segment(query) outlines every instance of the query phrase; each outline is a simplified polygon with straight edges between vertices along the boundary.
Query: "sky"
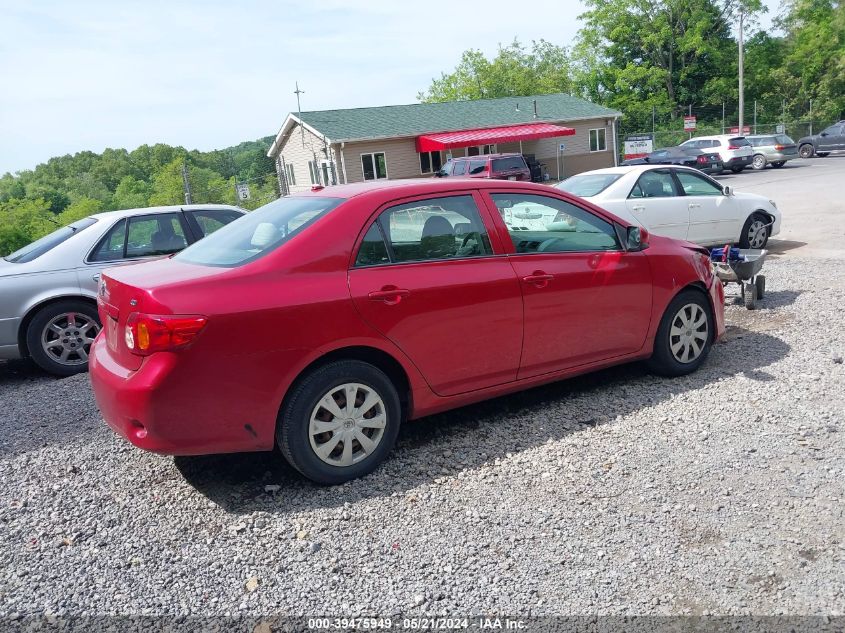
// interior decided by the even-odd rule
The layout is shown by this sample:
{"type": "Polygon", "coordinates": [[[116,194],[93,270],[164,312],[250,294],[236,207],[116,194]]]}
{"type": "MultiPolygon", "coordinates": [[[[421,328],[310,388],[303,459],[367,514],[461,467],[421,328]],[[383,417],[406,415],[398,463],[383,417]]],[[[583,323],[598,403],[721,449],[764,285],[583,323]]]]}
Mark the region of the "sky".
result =
{"type": "MultiPolygon", "coordinates": [[[[522,3],[511,0],[487,0],[483,3],[404,0],[321,0],[317,2],[180,0],[107,0],[0,0],[0,174],[30,168],[54,156],[86,150],[100,152],[107,147],[128,148],[159,142],[207,151],[276,133],[287,113],[296,110],[295,83],[300,82],[302,111],[409,103],[438,76],[453,69],[466,49],[475,48],[492,57],[500,44],[508,44],[516,37],[525,44],[542,38],[559,45],[571,45],[580,26],[576,17],[585,9],[579,0],[534,0],[522,3]]],[[[768,26],[778,0],[767,0],[770,15],[762,24],[768,26]]]]}

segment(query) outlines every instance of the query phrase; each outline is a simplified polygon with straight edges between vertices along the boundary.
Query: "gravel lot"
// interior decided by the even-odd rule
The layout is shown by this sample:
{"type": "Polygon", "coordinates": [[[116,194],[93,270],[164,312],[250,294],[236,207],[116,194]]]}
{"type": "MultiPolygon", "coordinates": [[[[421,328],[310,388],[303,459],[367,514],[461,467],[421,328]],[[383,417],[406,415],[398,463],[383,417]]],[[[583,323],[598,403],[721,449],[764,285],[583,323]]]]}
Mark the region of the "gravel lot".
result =
{"type": "Polygon", "coordinates": [[[845,332],[830,326],[845,307],[845,262],[783,259],[769,264],[770,294],[759,311],[728,306],[729,332],[700,372],[680,380],[656,379],[631,365],[407,425],[392,460],[367,479],[331,489],[313,487],[282,466],[278,454],[175,459],[135,451],[101,424],[84,375],[57,381],[23,368],[7,370],[0,385],[2,442],[0,446],[0,599],[4,614],[191,613],[482,613],[755,613],[778,614],[841,613],[845,597],[845,527],[843,508],[845,332]],[[811,279],[822,268],[840,283],[811,279]]]}
{"type": "Polygon", "coordinates": [[[839,319],[845,307],[845,258],[802,257],[798,249],[766,263],[769,291],[757,312],[729,304],[727,336],[696,375],[674,380],[651,377],[638,365],[617,368],[408,424],[391,459],[373,476],[335,488],[315,488],[283,465],[279,454],[170,459],[135,450],[101,423],[85,375],[55,381],[22,364],[0,365],[0,616],[128,614],[236,615],[289,614],[375,615],[420,614],[845,614],[845,364],[845,331],[839,319]]]}

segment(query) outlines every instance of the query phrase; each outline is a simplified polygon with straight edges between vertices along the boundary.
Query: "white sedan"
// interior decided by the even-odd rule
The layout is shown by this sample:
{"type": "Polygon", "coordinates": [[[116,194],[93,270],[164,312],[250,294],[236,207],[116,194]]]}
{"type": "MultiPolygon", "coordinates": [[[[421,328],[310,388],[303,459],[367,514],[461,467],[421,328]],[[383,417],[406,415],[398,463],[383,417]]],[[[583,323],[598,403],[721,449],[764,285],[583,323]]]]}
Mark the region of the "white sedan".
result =
{"type": "Polygon", "coordinates": [[[736,242],[741,248],[764,248],[770,236],[780,232],[781,215],[774,202],[766,197],[748,193],[739,193],[694,169],[678,166],[641,165],[593,170],[573,176],[556,185],[560,189],[581,197],[630,221],[640,224],[654,234],[686,240],[703,245],[717,245],[736,242]]]}

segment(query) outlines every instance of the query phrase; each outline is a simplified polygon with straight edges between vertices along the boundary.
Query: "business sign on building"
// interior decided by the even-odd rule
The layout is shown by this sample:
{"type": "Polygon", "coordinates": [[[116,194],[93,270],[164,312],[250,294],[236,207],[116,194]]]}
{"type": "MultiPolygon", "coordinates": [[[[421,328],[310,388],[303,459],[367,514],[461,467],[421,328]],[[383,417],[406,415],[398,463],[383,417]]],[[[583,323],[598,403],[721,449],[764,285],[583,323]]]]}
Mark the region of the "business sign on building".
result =
{"type": "Polygon", "coordinates": [[[653,151],[653,135],[648,134],[642,135],[629,135],[624,138],[624,160],[642,157],[653,151]]]}
{"type": "Polygon", "coordinates": [[[696,130],[696,116],[684,116],[684,132],[691,132],[696,130]]]}

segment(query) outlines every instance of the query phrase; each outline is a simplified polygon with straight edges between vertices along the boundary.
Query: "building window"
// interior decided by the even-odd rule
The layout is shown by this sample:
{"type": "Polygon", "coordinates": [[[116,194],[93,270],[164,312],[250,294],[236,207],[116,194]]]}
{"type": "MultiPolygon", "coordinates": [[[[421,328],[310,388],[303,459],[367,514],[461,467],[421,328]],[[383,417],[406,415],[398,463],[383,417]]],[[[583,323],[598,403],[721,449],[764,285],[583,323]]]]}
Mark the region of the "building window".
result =
{"type": "Polygon", "coordinates": [[[361,154],[362,168],[364,180],[372,180],[385,179],[388,177],[386,163],[386,157],[384,152],[374,152],[376,153],[361,154]]]}
{"type": "Polygon", "coordinates": [[[315,165],[314,161],[308,161],[309,174],[312,186],[313,185],[321,184],[319,182],[318,171],[315,165]]]}
{"type": "Polygon", "coordinates": [[[433,151],[431,152],[423,152],[419,153],[420,167],[420,173],[425,174],[439,171],[442,166],[441,151],[433,151]]]}
{"type": "Polygon", "coordinates": [[[294,166],[288,162],[285,167],[287,179],[290,185],[296,185],[296,182],[294,170],[294,166]]]}
{"type": "Polygon", "coordinates": [[[598,128],[596,129],[590,129],[589,134],[590,152],[606,151],[606,128],[598,128]]]}

